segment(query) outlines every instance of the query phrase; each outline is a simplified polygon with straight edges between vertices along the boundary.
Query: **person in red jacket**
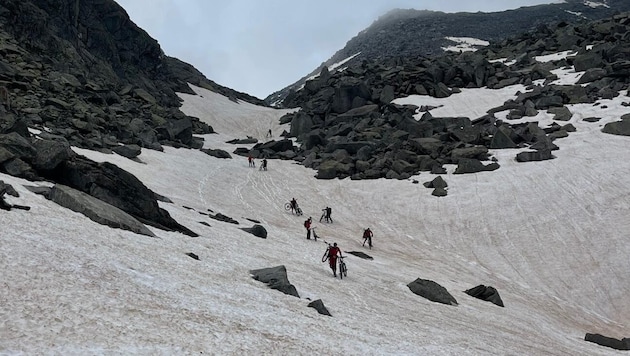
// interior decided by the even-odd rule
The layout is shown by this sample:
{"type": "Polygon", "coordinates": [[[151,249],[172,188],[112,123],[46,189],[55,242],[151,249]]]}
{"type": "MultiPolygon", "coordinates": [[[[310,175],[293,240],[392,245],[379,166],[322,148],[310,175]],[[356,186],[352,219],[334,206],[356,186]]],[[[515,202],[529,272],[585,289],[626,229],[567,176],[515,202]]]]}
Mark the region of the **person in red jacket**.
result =
{"type": "Polygon", "coordinates": [[[338,248],[337,243],[334,243],[331,247],[330,244],[327,252],[327,256],[329,261],[329,265],[333,272],[334,277],[336,277],[337,261],[338,257],[342,257],[341,251],[339,247],[338,248]]]}
{"type": "Polygon", "coordinates": [[[307,232],[307,239],[311,239],[311,229],[312,219],[310,216],[304,223],[304,227],[306,228],[307,232]]]}

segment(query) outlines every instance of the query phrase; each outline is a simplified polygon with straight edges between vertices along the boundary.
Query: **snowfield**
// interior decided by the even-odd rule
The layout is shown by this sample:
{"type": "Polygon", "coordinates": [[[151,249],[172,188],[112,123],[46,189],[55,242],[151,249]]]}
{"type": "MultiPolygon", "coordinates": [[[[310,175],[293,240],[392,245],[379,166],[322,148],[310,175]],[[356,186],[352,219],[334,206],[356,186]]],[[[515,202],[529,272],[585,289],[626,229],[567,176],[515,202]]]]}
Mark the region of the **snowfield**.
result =
{"type": "MultiPolygon", "coordinates": [[[[292,161],[270,160],[268,172],[248,167],[247,158],[219,159],[194,150],[165,147],[164,152],[143,150],[138,163],[117,155],[74,149],[93,160],[111,162],[136,175],[152,190],[173,200],[172,204],[160,203],[177,221],[201,235],[195,238],[150,227],[157,239],[103,226],[28,191],[24,185],[49,185],[0,174],[0,179],[16,187],[21,197],[6,196],[10,203],[32,206],[31,211],[0,211],[0,283],[0,355],[180,355],[191,354],[290,355],[611,355],[619,352],[583,340],[586,332],[618,338],[629,337],[630,251],[628,236],[630,229],[630,138],[601,133],[602,126],[628,112],[620,103],[630,101],[625,95],[596,105],[571,105],[576,132],[556,141],[555,160],[519,164],[513,159],[519,150],[494,150],[501,168],[496,171],[453,176],[454,167],[447,166],[448,197],[436,198],[421,184],[436,177],[425,172],[408,180],[315,180],[315,172],[292,161]],[[336,279],[321,258],[327,246],[321,241],[306,241],[303,220],[311,215],[321,240],[338,243],[347,258],[348,278],[336,279]],[[301,298],[285,295],[251,278],[248,270],[284,265],[301,298]],[[430,279],[444,286],[459,301],[457,306],[438,305],[412,293],[406,285],[417,278],[430,279]],[[464,291],[480,284],[496,287],[505,303],[505,308],[468,296],[464,291]],[[249,219],[259,220],[269,233],[265,240],[238,229],[254,225],[249,219]],[[299,218],[285,211],[283,205],[295,196],[306,215],[299,218]],[[239,225],[217,221],[199,213],[210,210],[238,219],[239,225]],[[306,304],[320,297],[333,317],[322,316],[306,304]],[[368,226],[374,231],[374,249],[362,247],[361,233],[368,226]],[[324,207],[332,207],[333,224],[318,223],[324,207]],[[359,250],[375,257],[370,262],[346,253],[359,250]],[[590,115],[603,118],[597,124],[581,121],[590,115]],[[199,262],[185,255],[190,252],[199,255],[199,262]]],[[[205,148],[236,149],[227,140],[252,136],[262,140],[270,128],[276,137],[289,126],[277,122],[287,111],[258,107],[194,87],[197,96],[182,94],[184,112],[212,125],[218,134],[205,135],[205,148]]],[[[431,112],[436,116],[459,115],[474,118],[524,88],[510,87],[511,92],[467,89],[446,99],[422,98],[424,105],[444,106],[431,112]]],[[[542,112],[537,121],[552,120],[542,112]]]]}

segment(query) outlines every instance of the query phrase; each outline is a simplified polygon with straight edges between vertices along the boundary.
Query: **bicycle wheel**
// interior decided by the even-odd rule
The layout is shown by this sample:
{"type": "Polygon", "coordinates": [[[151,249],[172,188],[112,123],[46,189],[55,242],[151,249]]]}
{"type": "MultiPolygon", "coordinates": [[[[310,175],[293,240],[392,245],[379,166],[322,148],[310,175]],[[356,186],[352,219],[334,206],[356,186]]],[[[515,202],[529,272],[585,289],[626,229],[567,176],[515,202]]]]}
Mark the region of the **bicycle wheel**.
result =
{"type": "Polygon", "coordinates": [[[340,257],[339,268],[339,273],[340,279],[343,279],[344,275],[347,276],[346,271],[346,269],[345,264],[341,258],[340,257]]]}
{"type": "Polygon", "coordinates": [[[326,262],[328,259],[328,253],[329,249],[327,249],[322,257],[322,262],[326,262]]]}
{"type": "Polygon", "coordinates": [[[285,210],[287,210],[287,211],[291,210],[291,206],[290,203],[286,203],[284,206],[285,210]]]}

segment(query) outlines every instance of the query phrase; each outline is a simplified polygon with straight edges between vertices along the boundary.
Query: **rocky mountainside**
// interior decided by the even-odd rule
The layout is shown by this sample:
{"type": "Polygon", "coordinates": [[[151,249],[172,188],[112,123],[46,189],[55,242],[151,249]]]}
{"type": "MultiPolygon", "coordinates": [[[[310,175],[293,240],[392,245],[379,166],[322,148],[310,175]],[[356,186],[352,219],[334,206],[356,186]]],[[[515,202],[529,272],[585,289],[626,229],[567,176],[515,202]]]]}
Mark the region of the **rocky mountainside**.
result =
{"type": "MultiPolygon", "coordinates": [[[[484,163],[489,157],[489,149],[528,147],[529,151],[519,153],[516,159],[520,162],[553,159],[552,151],[558,149],[555,140],[566,136],[576,128],[561,123],[571,118],[572,113],[565,105],[581,103],[595,104],[601,98],[609,99],[618,96],[620,91],[627,90],[630,79],[630,14],[626,13],[602,20],[574,25],[563,22],[550,26],[539,26],[537,30],[496,43],[475,52],[449,53],[437,58],[400,57],[368,60],[350,64],[346,70],[330,73],[324,68],[319,76],[306,82],[303,89],[286,97],[287,105],[303,108],[298,112],[286,115],[281,120],[292,124],[287,136],[296,138],[302,143],[300,147],[287,151],[280,145],[259,144],[249,154],[295,159],[318,171],[317,177],[324,179],[337,178],[367,179],[382,178],[406,179],[422,171],[445,173],[444,164],[457,164],[456,174],[499,169],[497,162],[484,163]],[[519,83],[528,89],[516,98],[490,110],[481,117],[433,117],[429,112],[431,108],[392,104],[393,99],[415,94],[444,98],[457,93],[463,88],[481,88],[498,89],[519,83]],[[572,68],[582,76],[575,85],[561,85],[552,83],[559,77],[551,71],[560,68],[572,68]],[[551,127],[541,127],[535,122],[513,124],[509,120],[535,116],[544,110],[556,120],[551,127]],[[569,50],[567,58],[543,62],[537,61],[535,57],[569,50]],[[497,118],[494,113],[506,112],[505,117],[497,118]],[[425,112],[418,121],[414,115],[425,112]]],[[[604,126],[604,132],[628,135],[627,120],[604,126]]]]}
{"type": "Polygon", "coordinates": [[[444,53],[444,48],[455,44],[446,37],[466,37],[495,42],[526,32],[534,31],[537,27],[559,22],[576,23],[606,18],[620,12],[630,11],[630,2],[622,0],[597,1],[568,0],[563,3],[525,7],[513,10],[490,13],[448,13],[407,9],[394,10],[381,17],[369,27],[347,42],[346,46],[317,68],[293,84],[274,93],[264,100],[269,103],[276,103],[280,106],[287,107],[287,103],[281,103],[292,90],[298,90],[307,79],[320,72],[324,66],[330,66],[357,54],[342,67],[364,60],[383,59],[395,57],[434,57],[444,53]]]}
{"type": "Polygon", "coordinates": [[[162,228],[179,230],[189,234],[194,234],[176,223],[157,203],[157,196],[131,175],[111,165],[97,164],[72,152],[70,146],[110,152],[115,151],[130,158],[136,157],[143,148],[161,150],[163,145],[179,147],[202,148],[203,142],[192,135],[214,132],[212,127],[182,113],[179,109],[181,104],[176,92],[193,93],[186,83],[192,83],[230,97],[264,105],[261,100],[219,85],[209,80],[190,65],[165,55],[157,42],[130,20],[126,12],[113,0],[5,0],[0,3],[0,171],[32,180],[45,179],[70,186],[112,204],[142,221],[162,228]]]}

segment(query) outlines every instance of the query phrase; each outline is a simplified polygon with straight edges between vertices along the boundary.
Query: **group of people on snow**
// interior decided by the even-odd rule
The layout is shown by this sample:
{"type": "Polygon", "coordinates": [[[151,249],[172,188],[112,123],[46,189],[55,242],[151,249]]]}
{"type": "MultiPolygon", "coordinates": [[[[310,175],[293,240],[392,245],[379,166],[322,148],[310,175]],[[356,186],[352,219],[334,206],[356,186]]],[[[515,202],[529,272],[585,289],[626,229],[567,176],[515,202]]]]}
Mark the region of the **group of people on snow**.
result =
{"type": "MultiPolygon", "coordinates": [[[[267,169],[267,159],[265,158],[263,158],[261,162],[261,164],[259,170],[263,170],[266,171],[267,169]]],[[[249,167],[253,167],[254,168],[256,167],[254,158],[250,155],[248,158],[249,167]]]]}
{"type": "MultiPolygon", "coordinates": [[[[337,258],[343,258],[340,249],[336,242],[332,245],[329,244],[324,260],[322,261],[329,260],[329,265],[335,277],[337,276],[337,258]]],[[[306,239],[311,240],[312,235],[314,240],[317,240],[318,236],[314,233],[312,223],[312,217],[308,217],[303,224],[306,230],[306,239]]],[[[372,248],[372,241],[373,233],[369,227],[363,230],[363,247],[367,243],[370,249],[372,248]]],[[[332,208],[328,207],[322,209],[323,213],[320,218],[320,222],[324,220],[329,223],[333,222],[331,215],[332,208]]],[[[296,198],[292,198],[290,201],[291,212],[301,216],[298,212],[299,210],[296,198]]]]}

